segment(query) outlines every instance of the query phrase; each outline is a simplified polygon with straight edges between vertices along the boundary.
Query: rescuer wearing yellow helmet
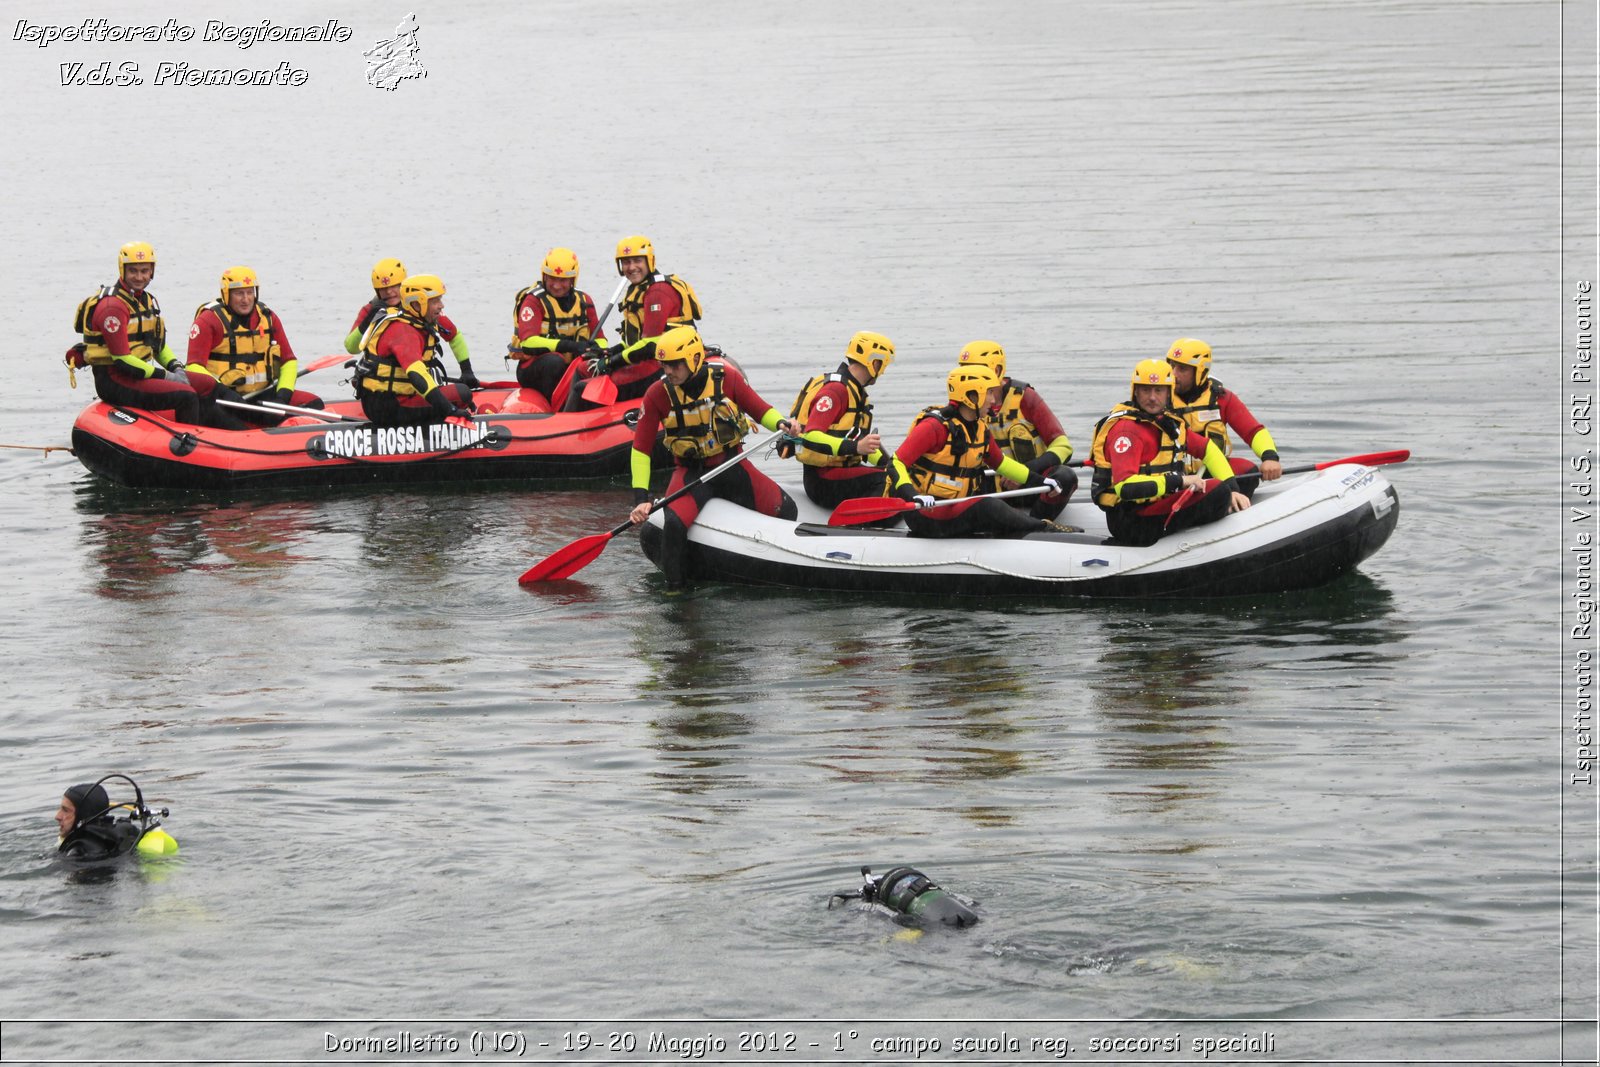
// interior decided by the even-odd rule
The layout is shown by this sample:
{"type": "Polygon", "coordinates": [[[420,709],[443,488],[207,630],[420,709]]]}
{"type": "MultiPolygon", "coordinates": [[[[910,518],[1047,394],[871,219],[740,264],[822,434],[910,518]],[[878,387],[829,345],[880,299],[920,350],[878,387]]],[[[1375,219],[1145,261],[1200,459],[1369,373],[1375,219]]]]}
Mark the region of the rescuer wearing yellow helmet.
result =
{"type": "Polygon", "coordinates": [[[1226,514],[1250,507],[1249,497],[1239,491],[1232,467],[1213,439],[1193,431],[1169,409],[1174,380],[1173,366],[1162,359],[1145,359],[1137,364],[1131,377],[1131,398],[1117,405],[1096,425],[1091,452],[1094,471],[1092,482],[1095,503],[1105,511],[1108,528],[1115,542],[1138,546],[1150,546],[1166,534],[1221,519],[1226,514]],[[1198,458],[1213,479],[1186,472],[1186,457],[1198,458]]]}
{"type": "Polygon", "coordinates": [[[997,401],[1003,382],[989,367],[979,364],[962,364],[947,375],[947,403],[922,410],[892,460],[885,494],[918,503],[926,510],[907,512],[904,518],[913,537],[963,537],[983,534],[1022,535],[1039,531],[1073,532],[1051,520],[1030,517],[1008,506],[1006,500],[982,495],[989,479],[985,468],[993,468],[1000,477],[1059,493],[1062,487],[1053,479],[1035,474],[1003,453],[983,414],[997,401]],[[932,507],[944,501],[962,501],[948,506],[932,507]]]}
{"type": "Polygon", "coordinates": [[[507,357],[517,359],[517,382],[542,394],[555,410],[563,410],[570,390],[558,389],[576,357],[605,354],[600,342],[604,336],[591,295],[576,288],[580,265],[574,250],[562,247],[551,249],[541,265],[541,283],[520,289],[514,300],[514,332],[507,357]]]}
{"type": "MultiPolygon", "coordinates": [[[[361,340],[367,329],[390,309],[399,306],[402,284],[407,276],[407,270],[399,258],[389,257],[379,260],[372,269],[371,276],[374,297],[360,309],[344,342],[345,350],[353,355],[361,352],[361,340]]],[[[433,328],[441,341],[449,345],[459,366],[459,382],[468,390],[479,388],[480,382],[470,363],[470,354],[465,340],[452,320],[442,314],[433,328]]],[[[443,373],[443,363],[439,372],[443,373]]]]}
{"type": "Polygon", "coordinates": [[[175,422],[201,425],[203,415],[216,412],[212,405],[203,405],[194,388],[185,382],[181,362],[171,348],[159,304],[148,288],[156,270],[156,253],[150,243],[140,241],[125,243],[118,251],[118,278],[112,285],[103,286],[79,303],[73,328],[82,336],[80,342],[67,351],[66,361],[70,369],[90,367],[98,397],[109,404],[154,411],[172,411],[175,422]]]}
{"type": "MultiPolygon", "coordinates": [[[[186,368],[190,383],[203,398],[264,401],[320,409],[325,405],[317,395],[294,388],[299,366],[280,317],[259,300],[259,282],[256,272],[245,265],[227,268],[221,276],[218,298],[198,307],[189,333],[186,368]]],[[[284,419],[284,413],[264,408],[239,416],[255,424],[276,425],[284,419]]]]}
{"type": "MultiPolygon", "coordinates": [[[[1259,459],[1261,480],[1273,481],[1282,475],[1282,465],[1271,434],[1252,414],[1239,396],[1209,375],[1213,352],[1206,342],[1193,338],[1179,338],[1170,346],[1166,358],[1174,373],[1173,412],[1183,418],[1190,428],[1215,440],[1238,476],[1250,473],[1256,468],[1247,459],[1231,456],[1230,428],[1246,441],[1259,459]]],[[[1259,480],[1250,477],[1241,483],[1247,495],[1252,495],[1259,480]]],[[[1189,473],[1199,472],[1199,462],[1191,460],[1188,466],[1189,473]]]]}
{"type": "Polygon", "coordinates": [[[452,383],[441,382],[440,338],[437,327],[442,315],[447,288],[440,278],[433,275],[410,275],[401,284],[400,303],[372,323],[362,335],[362,356],[351,379],[366,416],[377,426],[397,426],[438,422],[453,417],[471,416],[471,392],[452,383]]]}
{"type": "Polygon", "coordinates": [[[1064,429],[1047,404],[1032,386],[1007,375],[1005,350],[993,340],[976,340],[964,345],[957,361],[961,364],[979,364],[989,367],[1002,384],[998,400],[985,414],[991,430],[1006,455],[1025,464],[1032,473],[1053,477],[1061,486],[1063,491],[1032,498],[1018,498],[1010,502],[1015,506],[1027,508],[1035,518],[1053,519],[1060,515],[1078,484],[1077,474],[1069,465],[1073,450],[1064,429]]]}
{"type": "MultiPolygon", "coordinates": [[[[689,481],[729,462],[736,462],[753,418],[766,429],[793,434],[799,428],[758,395],[735,367],[709,361],[703,340],[691,325],[668,329],[653,347],[662,375],[645,393],[633,440],[632,481],[636,503],[628,518],[636,525],[643,522],[653,509],[649,488],[653,453],[659,432],[676,463],[667,492],[668,496],[689,481]]],[[[797,505],[779,486],[749,464],[743,462],[668,505],[664,520],[660,564],[669,588],[681,588],[686,580],[688,531],[706,502],[717,497],[770,516],[791,520],[797,517],[797,505]]]]}
{"type": "Polygon", "coordinates": [[[780,454],[798,458],[803,465],[803,482],[807,498],[830,510],[846,499],[882,495],[888,458],[882,451],[880,434],[873,428],[872,405],[868,402],[867,388],[875,383],[894,358],[895,346],[885,335],[860,330],[847,341],[844,358],[835,372],[814,376],[801,388],[788,417],[801,426],[801,440],[792,446],[780,446],[780,454]]]}
{"type": "Polygon", "coordinates": [[[657,272],[653,243],[647,236],[636,234],[621,238],[614,253],[618,273],[630,283],[618,306],[623,318],[619,329],[621,343],[612,347],[604,356],[591,356],[586,369],[590,375],[609,374],[617,386],[616,401],[642,397],[659,373],[654,360],[656,342],[665,331],[676,326],[695,326],[704,313],[692,286],[678,276],[657,272]]]}

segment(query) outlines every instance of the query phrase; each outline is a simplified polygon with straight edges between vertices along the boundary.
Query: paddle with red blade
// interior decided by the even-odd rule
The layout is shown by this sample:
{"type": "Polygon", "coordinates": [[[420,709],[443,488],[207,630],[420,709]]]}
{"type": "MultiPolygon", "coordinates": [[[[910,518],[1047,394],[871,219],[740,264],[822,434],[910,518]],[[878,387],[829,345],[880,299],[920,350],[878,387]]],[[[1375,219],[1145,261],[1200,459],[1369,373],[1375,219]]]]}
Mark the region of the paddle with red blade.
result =
{"type": "Polygon", "coordinates": [[[612,378],[607,374],[601,374],[587,379],[581,392],[583,399],[596,405],[605,406],[614,402],[618,392],[618,387],[612,378]]]}
{"type": "Polygon", "coordinates": [[[828,526],[841,526],[865,523],[884,519],[910,511],[930,510],[983,498],[1007,498],[1036,495],[1052,491],[1047,485],[942,501],[925,507],[913,501],[908,501],[895,497],[868,497],[848,499],[839,504],[829,516],[828,526]]]}
{"type": "MultiPolygon", "coordinates": [[[[1281,474],[1286,475],[1318,471],[1341,465],[1378,466],[1406,462],[1410,456],[1409,450],[1402,449],[1349,456],[1313,464],[1307,464],[1284,468],[1281,474]]],[[[1259,470],[1236,476],[1240,478],[1260,478],[1259,470]]]]}
{"type": "MultiPolygon", "coordinates": [[[[599,556],[611,539],[634,526],[631,519],[602,534],[589,535],[572,542],[541,560],[519,577],[519,585],[566,579],[583,568],[599,556]]],[[[768,448],[784,435],[775,432],[758,446],[744,451],[732,460],[721,464],[706,474],[687,482],[677,490],[663,498],[653,501],[651,507],[652,514],[725,471],[738,466],[768,448]]]]}

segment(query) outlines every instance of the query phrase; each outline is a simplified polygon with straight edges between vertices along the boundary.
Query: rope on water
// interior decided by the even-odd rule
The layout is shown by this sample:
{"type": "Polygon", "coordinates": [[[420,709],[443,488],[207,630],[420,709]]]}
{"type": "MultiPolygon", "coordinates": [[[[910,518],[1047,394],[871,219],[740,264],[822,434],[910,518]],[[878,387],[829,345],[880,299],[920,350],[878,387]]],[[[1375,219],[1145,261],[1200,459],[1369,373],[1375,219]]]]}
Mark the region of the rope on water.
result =
{"type": "Polygon", "coordinates": [[[52,451],[64,451],[70,454],[75,454],[75,450],[69,445],[41,446],[13,444],[0,444],[0,448],[41,451],[46,458],[52,451]]]}

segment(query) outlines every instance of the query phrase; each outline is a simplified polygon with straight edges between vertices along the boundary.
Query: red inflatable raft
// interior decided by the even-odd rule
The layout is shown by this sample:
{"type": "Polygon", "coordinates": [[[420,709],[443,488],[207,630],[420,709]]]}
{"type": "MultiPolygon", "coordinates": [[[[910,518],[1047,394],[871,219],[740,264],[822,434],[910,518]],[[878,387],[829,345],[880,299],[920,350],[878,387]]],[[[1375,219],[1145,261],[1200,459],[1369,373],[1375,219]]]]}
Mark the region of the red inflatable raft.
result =
{"type": "Polygon", "coordinates": [[[581,412],[552,412],[546,399],[534,390],[490,387],[474,393],[479,413],[468,426],[446,424],[378,429],[364,419],[358,401],[331,402],[326,411],[340,421],[297,416],[278,427],[233,431],[175,423],[164,414],[95,402],[78,415],[71,436],[78,459],[92,472],[128,487],[205,490],[241,490],[446,481],[587,479],[626,475],[640,401],[633,400],[581,412]]]}

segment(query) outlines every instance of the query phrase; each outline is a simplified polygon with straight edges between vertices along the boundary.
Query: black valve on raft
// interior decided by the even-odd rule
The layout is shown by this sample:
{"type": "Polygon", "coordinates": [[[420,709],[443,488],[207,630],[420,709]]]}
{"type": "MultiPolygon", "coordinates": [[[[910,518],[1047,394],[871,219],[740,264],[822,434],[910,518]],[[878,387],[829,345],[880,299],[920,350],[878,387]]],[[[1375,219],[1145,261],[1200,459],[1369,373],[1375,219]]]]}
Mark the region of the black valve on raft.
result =
{"type": "Polygon", "coordinates": [[[872,875],[870,867],[862,866],[863,885],[857,892],[832,894],[829,901],[830,908],[835,901],[857,899],[886,908],[900,918],[919,924],[937,924],[960,928],[975,925],[980,919],[967,902],[939,886],[921,872],[912,867],[894,867],[877,878],[872,875]]]}

